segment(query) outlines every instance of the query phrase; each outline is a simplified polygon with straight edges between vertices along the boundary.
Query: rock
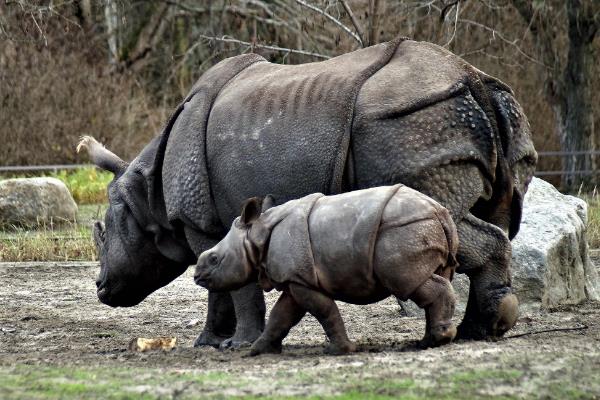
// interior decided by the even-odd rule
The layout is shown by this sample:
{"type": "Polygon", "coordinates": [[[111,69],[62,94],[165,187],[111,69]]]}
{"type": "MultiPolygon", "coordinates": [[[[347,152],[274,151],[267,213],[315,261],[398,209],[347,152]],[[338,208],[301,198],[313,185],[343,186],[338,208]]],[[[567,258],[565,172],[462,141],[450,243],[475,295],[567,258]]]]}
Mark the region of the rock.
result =
{"type": "Polygon", "coordinates": [[[587,299],[600,300],[600,291],[597,271],[589,258],[586,234],[587,226],[587,202],[576,197],[561,194],[550,184],[538,178],[534,178],[525,197],[522,223],[518,234],[512,242],[512,265],[513,285],[521,304],[539,306],[545,309],[550,309],[562,304],[577,304],[587,299]]]}
{"type": "MultiPolygon", "coordinates": [[[[597,271],[589,258],[586,234],[587,224],[587,202],[574,196],[563,195],[550,184],[538,178],[533,178],[524,200],[523,216],[519,233],[512,241],[512,267],[513,287],[519,299],[522,312],[534,309],[552,309],[561,304],[577,304],[585,300],[600,300],[600,284],[597,271]]],[[[457,310],[456,315],[460,315],[466,307],[469,285],[468,278],[462,274],[456,274],[453,284],[457,297],[457,310]]],[[[401,302],[401,315],[412,316],[423,316],[424,312],[411,302],[401,302]]]]}
{"type": "Polygon", "coordinates": [[[33,227],[75,221],[77,212],[77,206],[66,186],[59,179],[44,177],[42,178],[27,178],[9,179],[0,181],[0,227],[20,226],[33,227]]]}

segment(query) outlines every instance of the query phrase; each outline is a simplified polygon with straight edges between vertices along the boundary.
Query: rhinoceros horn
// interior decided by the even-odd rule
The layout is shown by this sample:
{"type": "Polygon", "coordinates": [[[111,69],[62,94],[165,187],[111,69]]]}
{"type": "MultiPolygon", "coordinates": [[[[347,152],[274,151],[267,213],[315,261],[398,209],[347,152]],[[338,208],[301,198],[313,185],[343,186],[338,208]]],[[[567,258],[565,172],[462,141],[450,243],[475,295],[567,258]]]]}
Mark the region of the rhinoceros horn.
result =
{"type": "Polygon", "coordinates": [[[83,148],[87,149],[88,153],[94,164],[103,169],[112,172],[117,177],[124,173],[128,165],[128,164],[106,148],[94,138],[90,136],[83,136],[77,146],[77,152],[79,153],[83,148]]]}

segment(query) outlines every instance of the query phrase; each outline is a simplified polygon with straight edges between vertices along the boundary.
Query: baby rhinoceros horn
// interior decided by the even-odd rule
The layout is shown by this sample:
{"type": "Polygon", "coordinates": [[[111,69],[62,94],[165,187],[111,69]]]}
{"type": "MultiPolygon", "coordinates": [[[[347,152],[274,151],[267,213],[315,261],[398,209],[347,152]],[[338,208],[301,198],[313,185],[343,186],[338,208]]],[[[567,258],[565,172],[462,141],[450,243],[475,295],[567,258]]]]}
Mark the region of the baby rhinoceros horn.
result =
{"type": "Polygon", "coordinates": [[[93,163],[103,169],[112,172],[117,177],[123,174],[128,167],[128,163],[124,161],[106,148],[94,138],[90,136],[83,136],[78,144],[76,149],[78,153],[83,149],[86,149],[93,163]]]}

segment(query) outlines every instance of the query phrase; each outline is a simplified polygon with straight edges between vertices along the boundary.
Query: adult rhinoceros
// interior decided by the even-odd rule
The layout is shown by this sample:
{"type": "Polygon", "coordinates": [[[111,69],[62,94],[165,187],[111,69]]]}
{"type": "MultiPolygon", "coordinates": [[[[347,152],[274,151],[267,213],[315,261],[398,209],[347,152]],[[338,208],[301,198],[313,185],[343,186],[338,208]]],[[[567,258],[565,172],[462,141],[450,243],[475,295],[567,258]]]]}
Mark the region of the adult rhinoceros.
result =
{"type": "MultiPolygon", "coordinates": [[[[538,158],[531,141],[528,122],[509,87],[434,44],[397,39],[321,62],[298,65],[273,65],[256,53],[227,58],[206,72],[173,114],[162,133],[148,144],[136,159],[127,164],[90,137],[81,142],[97,165],[116,174],[108,189],[110,205],[103,225],[97,222],[93,231],[102,266],[97,282],[99,299],[110,306],[133,306],[184,272],[200,253],[222,239],[245,198],[272,194],[279,203],[315,192],[329,194],[382,185],[404,183],[432,197],[449,209],[460,232],[459,271],[470,277],[470,294],[465,317],[458,330],[462,338],[478,338],[503,334],[516,323],[518,303],[511,291],[510,262],[510,240],[519,229],[523,198],[538,158]]],[[[256,339],[264,326],[265,302],[259,287],[253,284],[232,293],[209,293],[209,308],[205,328],[195,345],[236,345],[256,339]]]]}

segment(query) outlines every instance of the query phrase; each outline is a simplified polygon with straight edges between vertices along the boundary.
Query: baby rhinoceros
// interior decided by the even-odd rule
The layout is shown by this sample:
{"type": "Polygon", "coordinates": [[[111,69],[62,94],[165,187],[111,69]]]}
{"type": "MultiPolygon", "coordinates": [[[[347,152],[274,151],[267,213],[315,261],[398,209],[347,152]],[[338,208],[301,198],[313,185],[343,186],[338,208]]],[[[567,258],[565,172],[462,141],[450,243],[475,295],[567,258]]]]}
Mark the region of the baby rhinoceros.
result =
{"type": "Polygon", "coordinates": [[[317,193],[270,208],[265,204],[273,200],[253,198],[245,201],[241,215],[233,223],[228,235],[214,247],[201,254],[196,267],[195,283],[212,290],[234,290],[258,278],[261,286],[268,291],[274,288],[283,292],[272,310],[264,332],[251,347],[251,355],[281,352],[283,339],[308,311],[321,323],[329,339],[326,353],[339,354],[355,351],[356,347],[349,340],[335,300],[358,304],[375,303],[393,294],[402,300],[410,299],[426,310],[426,333],[420,344],[425,347],[448,343],[455,337],[456,329],[451,321],[456,300],[450,282],[457,264],[455,259],[458,243],[456,228],[447,210],[430,198],[402,184],[374,188],[330,196],[317,193]]]}

